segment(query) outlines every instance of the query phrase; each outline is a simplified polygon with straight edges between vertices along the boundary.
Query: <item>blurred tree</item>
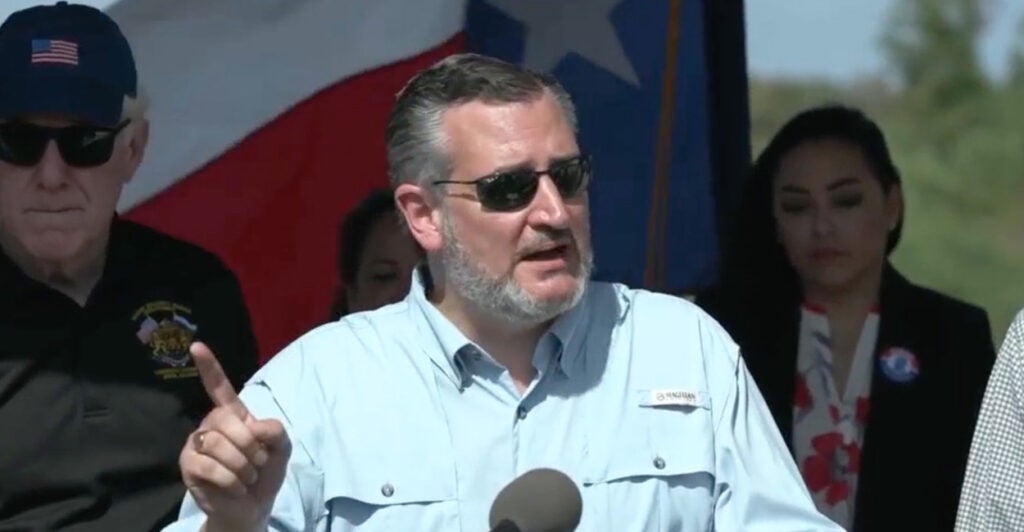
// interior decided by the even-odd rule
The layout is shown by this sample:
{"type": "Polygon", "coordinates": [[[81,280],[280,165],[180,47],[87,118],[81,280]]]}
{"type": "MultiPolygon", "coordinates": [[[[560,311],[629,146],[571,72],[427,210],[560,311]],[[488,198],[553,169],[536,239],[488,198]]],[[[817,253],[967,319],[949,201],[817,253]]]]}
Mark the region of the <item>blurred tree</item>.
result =
{"type": "Polygon", "coordinates": [[[994,339],[998,344],[1024,299],[1024,208],[1024,92],[1024,18],[1021,25],[1006,84],[995,84],[986,77],[977,54],[987,18],[998,16],[998,0],[895,0],[882,31],[882,44],[888,69],[896,78],[863,77],[852,82],[839,83],[812,79],[750,79],[752,145],[755,157],[783,123],[797,112],[811,106],[836,101],[859,107],[877,120],[884,131],[902,178],[907,207],[903,240],[893,257],[895,264],[915,282],[959,297],[989,310],[994,339]]]}
{"type": "Polygon", "coordinates": [[[894,4],[883,29],[881,45],[890,66],[905,89],[912,93],[917,103],[925,109],[949,108],[986,90],[989,85],[980,65],[977,51],[978,41],[985,27],[986,16],[992,0],[900,0],[894,4]]]}
{"type": "Polygon", "coordinates": [[[1009,73],[1008,80],[1009,85],[1019,88],[1024,88],[1024,16],[1017,23],[1017,33],[1016,40],[1010,54],[1010,62],[1008,72],[1009,73]]]}

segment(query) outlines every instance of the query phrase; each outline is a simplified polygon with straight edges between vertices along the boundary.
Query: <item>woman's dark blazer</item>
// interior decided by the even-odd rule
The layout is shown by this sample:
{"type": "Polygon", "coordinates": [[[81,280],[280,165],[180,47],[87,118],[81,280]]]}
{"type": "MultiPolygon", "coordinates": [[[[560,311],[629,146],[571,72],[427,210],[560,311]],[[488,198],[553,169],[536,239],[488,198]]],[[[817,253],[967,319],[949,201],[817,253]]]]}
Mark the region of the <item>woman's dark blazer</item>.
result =
{"type": "MultiPolygon", "coordinates": [[[[911,283],[889,265],[883,275],[880,302],[880,323],[872,377],[869,415],[866,426],[853,527],[854,531],[902,530],[939,531],[953,530],[959,495],[976,418],[995,354],[986,311],[911,283]],[[916,355],[920,371],[916,379],[904,384],[888,379],[881,369],[879,358],[888,348],[901,347],[916,355]]],[[[788,299],[732,301],[713,291],[698,298],[699,303],[726,328],[740,346],[745,361],[757,383],[788,446],[792,449],[793,404],[800,308],[798,295],[788,299]]]]}

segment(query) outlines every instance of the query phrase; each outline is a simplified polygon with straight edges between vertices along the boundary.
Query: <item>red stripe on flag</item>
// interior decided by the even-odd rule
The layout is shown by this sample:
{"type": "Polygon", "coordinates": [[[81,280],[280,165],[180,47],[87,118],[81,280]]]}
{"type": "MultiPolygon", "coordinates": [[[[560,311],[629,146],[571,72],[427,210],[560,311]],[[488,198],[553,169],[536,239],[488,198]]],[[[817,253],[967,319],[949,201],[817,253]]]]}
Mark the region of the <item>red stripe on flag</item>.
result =
{"type": "Polygon", "coordinates": [[[71,57],[56,56],[46,55],[41,55],[39,56],[34,56],[32,60],[33,63],[62,63],[74,65],[78,64],[77,58],[71,57]]]}
{"type": "Polygon", "coordinates": [[[312,96],[252,134],[214,161],[127,213],[125,217],[200,245],[220,256],[238,275],[252,318],[263,362],[301,334],[326,320],[336,280],[336,232],[339,221],[372,188],[387,185],[384,134],[385,121],[398,91],[419,70],[465,47],[461,35],[422,55],[346,79],[312,96]]]}

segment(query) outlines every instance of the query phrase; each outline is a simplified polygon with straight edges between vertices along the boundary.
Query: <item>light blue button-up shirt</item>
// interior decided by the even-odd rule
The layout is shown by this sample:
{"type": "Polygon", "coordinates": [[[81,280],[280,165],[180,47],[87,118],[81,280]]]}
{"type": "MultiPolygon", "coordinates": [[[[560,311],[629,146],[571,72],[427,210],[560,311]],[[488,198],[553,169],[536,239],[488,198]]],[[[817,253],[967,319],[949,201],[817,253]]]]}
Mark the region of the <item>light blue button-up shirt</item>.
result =
{"type": "MultiPolygon", "coordinates": [[[[717,323],[684,299],[603,283],[591,283],[580,305],[556,320],[540,341],[532,358],[538,375],[523,395],[518,392],[508,372],[468,339],[427,300],[418,274],[405,301],[316,328],[289,346],[252,377],[240,396],[255,417],[281,419],[294,445],[287,476],[273,508],[271,529],[286,531],[486,531],[491,503],[501,488],[521,474],[538,467],[552,467],[570,475],[582,492],[583,510],[579,531],[805,531],[842,530],[816,511],[790,455],[733,342],[717,323]]],[[[178,522],[164,530],[197,532],[206,518],[187,495],[178,522]]]]}

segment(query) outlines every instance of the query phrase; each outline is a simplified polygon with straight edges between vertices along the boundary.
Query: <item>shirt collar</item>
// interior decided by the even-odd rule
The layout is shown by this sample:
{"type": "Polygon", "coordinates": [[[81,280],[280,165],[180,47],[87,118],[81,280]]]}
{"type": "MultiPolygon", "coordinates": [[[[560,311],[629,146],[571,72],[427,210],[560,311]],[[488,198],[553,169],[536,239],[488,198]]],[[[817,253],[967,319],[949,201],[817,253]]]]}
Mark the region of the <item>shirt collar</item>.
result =
{"type": "Polygon", "coordinates": [[[25,294],[35,289],[38,289],[41,285],[27,276],[13,261],[4,251],[0,250],[0,292],[8,295],[10,303],[23,298],[25,294]]]}
{"type": "Polygon", "coordinates": [[[588,287],[578,304],[557,318],[548,331],[558,341],[558,366],[562,373],[568,377],[572,377],[574,368],[579,367],[576,363],[577,359],[584,354],[583,343],[578,337],[586,336],[579,332],[585,329],[583,325],[590,313],[590,282],[588,287]]]}
{"type": "MultiPolygon", "coordinates": [[[[425,349],[434,362],[456,386],[464,387],[466,377],[464,357],[473,352],[484,352],[482,348],[471,341],[445,316],[428,300],[427,295],[429,281],[429,272],[425,272],[426,265],[422,264],[414,269],[409,294],[406,299],[410,306],[419,316],[426,329],[430,331],[440,349],[425,349]]],[[[557,367],[565,375],[571,377],[578,358],[583,355],[584,350],[580,348],[578,336],[589,313],[589,289],[579,303],[556,319],[538,343],[539,347],[545,344],[548,335],[552,336],[555,343],[552,355],[557,357],[557,367]]],[[[544,368],[549,366],[542,360],[534,360],[535,364],[541,364],[544,368]]]]}
{"type": "Polygon", "coordinates": [[[464,347],[475,345],[427,299],[427,287],[430,279],[424,279],[426,265],[422,264],[413,269],[410,291],[406,299],[411,309],[416,315],[422,325],[432,334],[440,349],[425,346],[425,350],[432,360],[457,387],[461,388],[465,385],[466,374],[464,370],[464,363],[460,358],[464,347]]]}

